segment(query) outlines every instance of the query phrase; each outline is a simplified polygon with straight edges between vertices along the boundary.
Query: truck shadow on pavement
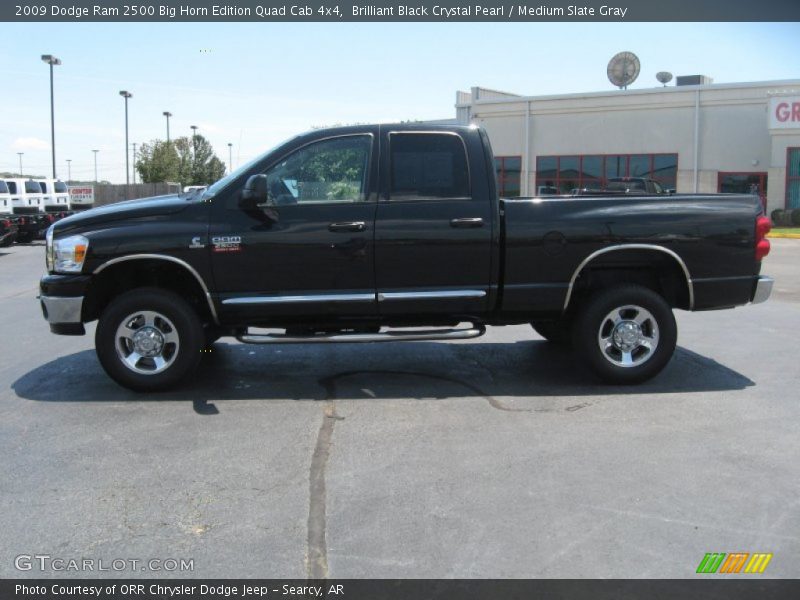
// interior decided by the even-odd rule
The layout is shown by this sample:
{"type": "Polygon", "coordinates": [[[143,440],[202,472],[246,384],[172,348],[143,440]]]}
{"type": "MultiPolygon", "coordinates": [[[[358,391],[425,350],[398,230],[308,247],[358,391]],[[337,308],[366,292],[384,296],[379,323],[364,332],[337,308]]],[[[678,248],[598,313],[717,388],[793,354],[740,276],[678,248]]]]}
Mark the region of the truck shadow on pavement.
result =
{"type": "Polygon", "coordinates": [[[293,400],[297,401],[406,399],[430,401],[458,398],[482,398],[494,409],[516,412],[576,411],[596,403],[591,397],[623,395],[649,395],[740,390],[756,384],[749,378],[709,358],[679,347],[672,361],[657,378],[637,386],[612,386],[603,384],[576,363],[570,350],[539,340],[504,343],[438,343],[285,345],[268,347],[219,342],[203,360],[193,379],[174,391],[138,395],[115,384],[103,372],[92,349],[55,359],[25,374],[11,385],[18,397],[45,402],[190,401],[198,414],[213,415],[220,411],[214,403],[229,400],[293,400]]]}

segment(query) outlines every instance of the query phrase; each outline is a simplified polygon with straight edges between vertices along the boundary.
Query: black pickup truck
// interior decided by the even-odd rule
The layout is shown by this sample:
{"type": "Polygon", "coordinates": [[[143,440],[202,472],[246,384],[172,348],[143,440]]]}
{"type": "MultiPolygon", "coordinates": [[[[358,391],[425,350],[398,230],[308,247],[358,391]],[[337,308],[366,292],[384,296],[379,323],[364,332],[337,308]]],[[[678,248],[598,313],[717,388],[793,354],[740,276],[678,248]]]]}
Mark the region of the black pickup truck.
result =
{"type": "Polygon", "coordinates": [[[769,252],[769,224],[756,199],[748,195],[690,195],[506,200],[498,198],[491,147],[481,128],[402,124],[349,127],[315,131],[290,140],[197,194],[125,202],[90,210],[55,223],[46,233],[47,274],[40,280],[40,304],[54,334],[84,335],[84,323],[98,319],[94,344],[102,366],[119,384],[140,391],[163,389],[184,380],[198,364],[202,350],[222,335],[255,344],[359,342],[474,338],[484,333],[486,325],[530,324],[548,340],[569,342],[602,379],[617,383],[641,382],[660,372],[672,356],[678,336],[672,309],[703,310],[727,308],[768,299],[773,280],[760,275],[761,260],[769,252]]]}

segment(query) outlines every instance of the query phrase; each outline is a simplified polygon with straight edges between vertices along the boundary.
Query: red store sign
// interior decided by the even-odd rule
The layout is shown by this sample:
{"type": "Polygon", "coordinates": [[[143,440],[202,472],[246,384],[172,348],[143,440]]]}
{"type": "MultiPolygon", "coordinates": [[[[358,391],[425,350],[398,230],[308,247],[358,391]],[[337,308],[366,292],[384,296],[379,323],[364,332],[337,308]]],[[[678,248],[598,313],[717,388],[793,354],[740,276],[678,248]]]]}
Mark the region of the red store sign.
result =
{"type": "Polygon", "coordinates": [[[769,103],[769,129],[800,129],[800,97],[796,96],[792,97],[786,96],[771,97],[769,103]]]}

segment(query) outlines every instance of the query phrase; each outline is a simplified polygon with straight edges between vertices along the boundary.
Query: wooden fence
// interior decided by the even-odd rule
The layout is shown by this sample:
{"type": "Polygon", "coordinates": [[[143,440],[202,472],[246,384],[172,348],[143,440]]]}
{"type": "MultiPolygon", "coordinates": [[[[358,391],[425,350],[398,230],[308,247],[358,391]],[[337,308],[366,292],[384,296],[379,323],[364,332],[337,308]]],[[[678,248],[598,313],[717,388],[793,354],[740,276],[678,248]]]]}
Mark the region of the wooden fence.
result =
{"type": "Polygon", "coordinates": [[[99,206],[127,200],[176,193],[181,192],[181,185],[173,183],[159,182],[161,183],[123,184],[94,184],[94,206],[99,206]]]}

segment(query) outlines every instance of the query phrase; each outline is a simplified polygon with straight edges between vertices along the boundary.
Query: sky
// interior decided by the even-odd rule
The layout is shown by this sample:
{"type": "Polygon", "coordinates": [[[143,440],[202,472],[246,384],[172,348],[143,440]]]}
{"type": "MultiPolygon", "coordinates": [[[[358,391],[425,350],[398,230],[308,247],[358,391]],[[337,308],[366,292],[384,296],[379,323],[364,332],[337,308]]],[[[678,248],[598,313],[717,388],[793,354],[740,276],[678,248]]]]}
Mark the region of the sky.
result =
{"type": "Polygon", "coordinates": [[[288,138],[314,127],[339,124],[453,118],[456,91],[481,86],[527,95],[540,95],[614,90],[606,76],[607,61],[620,50],[633,51],[641,60],[641,73],[630,89],[659,87],[654,74],[665,70],[677,75],[703,74],[713,77],[715,83],[800,79],[800,23],[388,23],[229,23],[170,23],[29,23],[4,26],[0,42],[0,74],[4,88],[0,104],[0,171],[18,172],[20,151],[25,175],[51,173],[49,73],[41,54],[55,54],[64,64],[55,68],[56,167],[59,178],[66,180],[70,158],[72,179],[94,180],[93,149],[97,149],[98,177],[116,183],[125,182],[125,129],[123,89],[134,94],[129,101],[129,141],[139,144],[166,137],[165,111],[171,112],[170,137],[191,135],[191,124],[207,137],[227,165],[231,142],[233,169],[288,138]]]}

